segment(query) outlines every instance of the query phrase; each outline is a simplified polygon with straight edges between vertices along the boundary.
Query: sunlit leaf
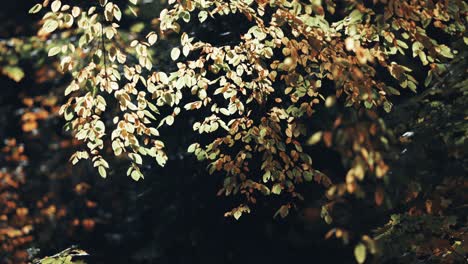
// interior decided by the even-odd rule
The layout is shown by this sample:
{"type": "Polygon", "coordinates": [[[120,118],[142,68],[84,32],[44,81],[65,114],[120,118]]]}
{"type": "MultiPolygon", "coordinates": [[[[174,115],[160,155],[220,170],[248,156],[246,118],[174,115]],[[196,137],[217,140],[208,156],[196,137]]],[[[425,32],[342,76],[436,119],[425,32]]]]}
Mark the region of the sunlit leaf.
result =
{"type": "Polygon", "coordinates": [[[29,11],[30,14],[34,14],[39,12],[42,8],[42,5],[41,4],[37,4],[33,6],[29,11]]]}
{"type": "Polygon", "coordinates": [[[173,48],[171,51],[171,57],[173,61],[174,59],[174,61],[178,59],[180,55],[180,51],[179,48],[173,48]]]}
{"type": "Polygon", "coordinates": [[[354,251],[354,255],[358,263],[364,263],[366,259],[366,248],[364,244],[360,243],[355,247],[354,251]]]}

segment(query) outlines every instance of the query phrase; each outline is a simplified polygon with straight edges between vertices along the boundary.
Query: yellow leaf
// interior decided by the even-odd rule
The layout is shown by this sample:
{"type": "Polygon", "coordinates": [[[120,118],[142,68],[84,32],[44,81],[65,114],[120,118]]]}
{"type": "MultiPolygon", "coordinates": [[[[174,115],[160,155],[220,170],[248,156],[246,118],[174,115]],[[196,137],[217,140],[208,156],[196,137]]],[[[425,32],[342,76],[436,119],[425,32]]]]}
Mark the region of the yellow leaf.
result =
{"type": "Polygon", "coordinates": [[[242,213],[240,210],[236,210],[238,211],[235,211],[233,215],[236,220],[237,220],[241,217],[242,213]]]}
{"type": "Polygon", "coordinates": [[[360,263],[360,264],[365,262],[366,256],[366,248],[363,243],[359,243],[355,248],[354,250],[354,254],[357,262],[360,263]]]}
{"type": "Polygon", "coordinates": [[[320,131],[315,133],[308,139],[307,144],[310,145],[314,145],[316,144],[321,140],[322,136],[322,132],[320,131]]]}
{"type": "Polygon", "coordinates": [[[107,174],[106,176],[106,171],[104,167],[103,166],[99,166],[98,169],[98,171],[101,177],[106,178],[107,174]]]}
{"type": "Polygon", "coordinates": [[[178,59],[180,55],[180,51],[179,48],[173,48],[171,52],[171,57],[173,61],[174,59],[174,61],[178,59]]]}

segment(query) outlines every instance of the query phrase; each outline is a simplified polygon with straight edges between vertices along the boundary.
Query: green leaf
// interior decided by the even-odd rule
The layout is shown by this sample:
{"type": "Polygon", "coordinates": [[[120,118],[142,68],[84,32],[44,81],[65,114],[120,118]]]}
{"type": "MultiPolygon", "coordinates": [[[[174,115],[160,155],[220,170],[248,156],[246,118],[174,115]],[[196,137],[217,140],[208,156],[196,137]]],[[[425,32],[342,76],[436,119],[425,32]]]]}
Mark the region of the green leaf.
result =
{"type": "Polygon", "coordinates": [[[407,44],[404,42],[400,40],[397,40],[397,42],[398,46],[403,47],[401,48],[408,49],[409,48],[407,44]]]}
{"type": "Polygon", "coordinates": [[[309,171],[305,171],[303,175],[304,179],[309,182],[313,180],[313,173],[309,171]]]}
{"type": "Polygon", "coordinates": [[[170,116],[167,116],[166,119],[166,124],[170,126],[174,123],[174,118],[171,114],[170,116]]]}
{"type": "Polygon", "coordinates": [[[190,153],[191,153],[195,152],[196,146],[197,148],[198,143],[195,143],[191,144],[188,148],[187,152],[190,153]]]}
{"type": "Polygon", "coordinates": [[[268,195],[270,194],[270,191],[268,187],[262,184],[261,184],[259,189],[261,189],[259,190],[263,193],[261,194],[268,195]]]}
{"type": "Polygon", "coordinates": [[[386,86],[385,89],[387,92],[393,95],[400,95],[400,92],[396,89],[390,86],[386,86]]]}
{"type": "Polygon", "coordinates": [[[198,18],[201,23],[205,21],[206,20],[208,15],[207,11],[203,11],[205,10],[201,11],[200,11],[198,15],[198,18]]]}
{"type": "Polygon", "coordinates": [[[20,68],[15,66],[5,66],[2,71],[3,73],[11,79],[17,82],[21,81],[24,77],[25,75],[24,71],[20,68]]]}
{"type": "Polygon", "coordinates": [[[371,109],[373,105],[372,102],[366,101],[364,101],[364,105],[367,109],[371,109]]]}
{"type": "Polygon", "coordinates": [[[444,45],[441,45],[437,47],[436,50],[438,50],[439,54],[440,54],[445,57],[450,59],[454,58],[454,56],[451,50],[448,46],[444,45]]]}
{"type": "Polygon", "coordinates": [[[321,140],[322,136],[322,132],[320,131],[315,133],[308,139],[307,144],[310,145],[314,145],[316,144],[321,140]]]}
{"type": "Polygon", "coordinates": [[[190,17],[191,17],[189,12],[185,11],[180,14],[182,15],[180,15],[183,20],[187,23],[190,21],[190,17]]]}
{"type": "Polygon", "coordinates": [[[428,87],[431,82],[432,82],[432,78],[433,76],[432,71],[429,71],[427,77],[425,79],[424,86],[427,87],[428,87]]]}
{"type": "Polygon", "coordinates": [[[281,194],[282,189],[280,184],[275,184],[272,188],[271,192],[277,195],[281,194]]]}
{"type": "Polygon", "coordinates": [[[52,264],[56,262],[56,259],[51,257],[47,257],[43,259],[39,262],[42,264],[52,264]]]}
{"type": "Polygon", "coordinates": [[[360,264],[365,262],[366,256],[366,248],[364,244],[360,243],[355,247],[354,251],[354,255],[356,259],[357,262],[360,263],[360,264]]]}
{"type": "Polygon", "coordinates": [[[48,55],[50,57],[57,55],[59,52],[60,54],[61,48],[62,47],[52,47],[50,50],[49,48],[48,55]]]}
{"type": "Polygon", "coordinates": [[[358,22],[357,21],[361,20],[361,19],[363,15],[359,10],[356,9],[352,11],[349,16],[349,21],[350,25],[352,23],[358,22]]]}
{"type": "Polygon", "coordinates": [[[392,108],[392,104],[390,103],[391,102],[385,101],[383,106],[385,111],[388,113],[390,112],[392,108]]]}
{"type": "Polygon", "coordinates": [[[410,81],[408,81],[408,88],[412,91],[416,93],[417,87],[415,83],[410,81]]]}
{"type": "Polygon", "coordinates": [[[29,11],[30,14],[34,14],[39,12],[42,8],[42,5],[41,4],[37,4],[33,6],[29,11]]]}
{"type": "Polygon", "coordinates": [[[102,178],[106,178],[107,174],[105,168],[103,166],[99,166],[98,169],[98,171],[100,175],[102,178]]]}
{"type": "Polygon", "coordinates": [[[131,178],[136,181],[137,181],[141,178],[143,178],[143,177],[142,173],[138,170],[134,170],[131,174],[131,178]]]}
{"type": "Polygon", "coordinates": [[[271,177],[271,173],[270,171],[266,171],[263,176],[263,182],[265,183],[269,181],[271,177]]]}
{"type": "Polygon", "coordinates": [[[122,16],[122,14],[120,8],[116,5],[114,5],[113,12],[113,14],[117,21],[120,21],[122,16]]]}
{"type": "Polygon", "coordinates": [[[57,29],[59,25],[57,21],[48,19],[50,20],[48,20],[46,21],[43,26],[43,30],[47,33],[51,33],[57,29]]]}

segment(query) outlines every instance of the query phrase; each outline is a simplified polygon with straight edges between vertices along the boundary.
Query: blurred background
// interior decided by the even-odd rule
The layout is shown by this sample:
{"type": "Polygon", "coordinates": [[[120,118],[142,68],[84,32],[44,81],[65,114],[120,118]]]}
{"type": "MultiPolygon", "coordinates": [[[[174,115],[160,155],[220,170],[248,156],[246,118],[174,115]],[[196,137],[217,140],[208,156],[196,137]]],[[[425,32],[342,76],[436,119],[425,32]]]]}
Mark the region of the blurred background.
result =
{"type": "MultiPolygon", "coordinates": [[[[392,165],[393,180],[385,183],[369,183],[369,196],[361,201],[351,197],[343,203],[335,227],[352,232],[349,243],[337,238],[323,239],[331,228],[321,219],[320,210],[324,198],[322,189],[316,186],[304,186],[302,191],[308,194],[299,208],[284,219],[273,218],[272,209],[281,204],[280,200],[260,200],[253,213],[242,217],[239,221],[224,217],[224,212],[239,201],[234,198],[217,197],[216,192],[224,179],[208,175],[204,164],[186,154],[186,147],[201,137],[190,133],[193,117],[187,116],[169,130],[163,131],[170,156],[166,168],[145,166],[145,180],[135,182],[125,175],[126,163],[118,159],[112,160],[112,172],[103,180],[86,161],[72,167],[69,156],[81,145],[63,130],[64,122],[57,112],[64,101],[63,91],[71,77],[59,72],[57,60],[46,56],[51,41],[68,42],[72,36],[65,34],[42,36],[37,34],[40,16],[27,14],[34,4],[32,0],[3,1],[0,11],[0,263],[26,263],[36,258],[54,254],[75,245],[91,255],[82,259],[90,263],[294,263],[305,261],[319,263],[354,263],[353,246],[363,234],[382,235],[384,243],[405,245],[404,249],[392,248],[375,263],[416,263],[411,260],[425,261],[433,255],[430,250],[421,255],[410,253],[411,244],[430,241],[440,248],[451,248],[456,241],[466,241],[466,135],[466,101],[467,88],[465,51],[449,66],[451,73],[432,86],[432,92],[424,92],[416,98],[405,96],[399,99],[394,112],[385,118],[394,136],[394,145],[387,153],[392,165]],[[391,215],[401,215],[401,221],[414,222],[416,233],[426,234],[416,242],[412,233],[408,231],[388,232],[391,215]],[[419,218],[404,218],[411,215],[411,210],[426,213],[416,214],[419,218]],[[432,225],[422,228],[418,223],[431,221],[432,225]],[[428,199],[435,214],[428,214],[428,199]],[[385,206],[375,206],[383,201],[385,206]]],[[[205,25],[193,25],[186,29],[201,38],[212,38],[213,43],[225,43],[245,29],[238,17],[230,17],[224,21],[210,22],[205,25]]],[[[139,19],[123,19],[122,29],[137,33],[151,26],[161,10],[161,2],[143,1],[139,19]]],[[[335,175],[344,175],[339,154],[324,148],[310,151],[321,168],[335,175]]],[[[168,50],[176,41],[168,39],[159,50],[168,50]]],[[[167,53],[158,58],[162,66],[167,59],[167,53]]]]}

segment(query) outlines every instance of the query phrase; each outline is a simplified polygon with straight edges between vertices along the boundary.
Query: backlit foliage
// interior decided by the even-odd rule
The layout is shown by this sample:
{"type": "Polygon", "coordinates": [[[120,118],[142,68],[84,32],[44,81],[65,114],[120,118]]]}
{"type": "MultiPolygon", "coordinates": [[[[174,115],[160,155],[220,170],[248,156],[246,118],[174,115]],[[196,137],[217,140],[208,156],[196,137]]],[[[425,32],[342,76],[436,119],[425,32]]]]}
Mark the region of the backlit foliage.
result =
{"type": "Polygon", "coordinates": [[[85,264],[86,262],[82,260],[76,260],[76,258],[89,256],[88,255],[88,254],[85,250],[77,249],[76,247],[72,247],[64,250],[52,256],[49,256],[38,260],[34,260],[32,264],[85,264]]]}
{"type": "Polygon", "coordinates": [[[297,199],[303,198],[295,189],[298,183],[313,181],[325,185],[329,199],[347,193],[361,193],[358,182],[369,176],[383,178],[389,169],[381,153],[388,141],[383,123],[379,118],[380,107],[389,112],[392,107],[391,96],[405,89],[415,92],[420,84],[412,75],[412,68],[401,59],[402,54],[428,69],[426,85],[437,75],[444,64],[458,53],[431,37],[429,27],[460,38],[465,34],[467,5],[465,1],[306,1],[202,0],[170,1],[160,14],[153,31],[139,36],[120,29],[119,22],[127,15],[138,15],[138,2],[134,0],[125,3],[102,0],[76,6],[74,1],[46,1],[31,8],[31,14],[47,8],[39,34],[46,36],[57,32],[76,36],[75,40],[55,43],[48,51],[49,56],[59,56],[61,70],[70,73],[73,79],[64,92],[68,99],[60,110],[76,138],[86,143],[86,148],[75,153],[71,159],[73,164],[82,159],[89,159],[102,177],[106,177],[109,169],[105,149],[108,144],[116,156],[125,155],[131,163],[126,173],[135,180],[143,178],[141,166],[149,156],[163,167],[168,159],[159,130],[161,126],[171,126],[183,111],[201,111],[205,116],[193,124],[194,133],[213,135],[211,142],[195,142],[187,147],[198,159],[207,163],[209,173],[224,175],[224,184],[218,194],[243,194],[245,203],[227,213],[237,218],[250,211],[249,204],[255,203],[257,194],[286,196],[289,201],[276,212],[284,217],[297,199]],[[234,43],[215,45],[184,32],[184,25],[218,20],[230,15],[242,15],[249,28],[234,43]],[[348,172],[344,179],[334,184],[328,176],[315,169],[311,157],[303,148],[307,145],[323,144],[342,153],[348,172]],[[318,111],[332,111],[345,106],[345,110],[319,126],[311,126],[318,111]],[[154,54],[167,54],[174,62],[175,70],[171,71],[159,64],[154,54]],[[170,50],[157,49],[158,44],[176,35],[181,42],[170,50]]]}

